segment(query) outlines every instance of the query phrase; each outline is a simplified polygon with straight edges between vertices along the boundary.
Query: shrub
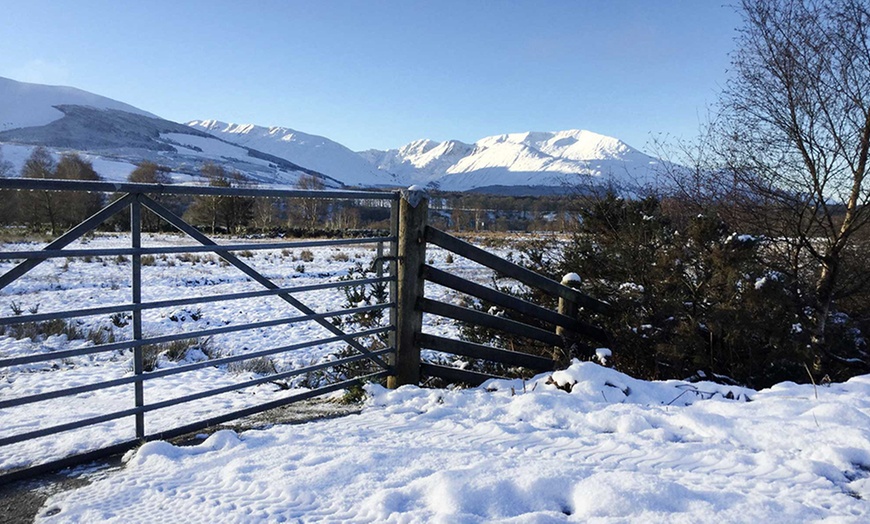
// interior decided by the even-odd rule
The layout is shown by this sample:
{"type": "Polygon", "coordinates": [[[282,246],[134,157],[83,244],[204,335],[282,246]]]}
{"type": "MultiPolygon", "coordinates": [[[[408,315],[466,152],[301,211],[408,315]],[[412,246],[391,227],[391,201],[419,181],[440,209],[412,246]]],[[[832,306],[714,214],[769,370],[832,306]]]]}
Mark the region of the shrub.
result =
{"type": "Polygon", "coordinates": [[[273,359],[265,356],[232,362],[227,366],[227,370],[232,373],[242,373],[249,372],[258,375],[269,375],[276,374],[277,370],[273,359]]]}
{"type": "Polygon", "coordinates": [[[68,340],[80,339],[84,337],[76,324],[62,319],[53,319],[51,320],[36,322],[26,322],[4,326],[0,326],[0,335],[9,336],[16,339],[21,339],[28,338],[35,342],[52,336],[61,335],[65,335],[68,340]]]}
{"type": "Polygon", "coordinates": [[[117,340],[114,331],[110,327],[98,327],[90,329],[84,337],[95,345],[111,344],[117,340]]]}
{"type": "MultiPolygon", "coordinates": [[[[613,366],[642,379],[680,379],[703,376],[759,388],[784,380],[806,382],[809,378],[805,366],[812,367],[806,302],[793,278],[771,269],[765,257],[776,245],[765,238],[738,234],[711,209],[706,213],[684,213],[678,207],[654,197],[631,201],[608,195],[587,200],[572,238],[562,249],[542,238],[521,245],[518,263],[558,281],[567,272],[579,273],[583,278],[581,291],[612,304],[611,314],[582,313],[584,320],[602,327],[612,335],[613,366]]],[[[866,348],[860,322],[841,311],[833,311],[829,329],[838,353],[859,359],[866,348]]],[[[546,355],[549,348],[480,327],[463,326],[461,333],[467,340],[546,355]]],[[[555,310],[555,298],[506,283],[496,276],[493,286],[555,310]]],[[[538,325],[511,310],[499,311],[505,317],[538,325]]],[[[482,301],[468,301],[477,310],[488,311],[493,306],[482,301]]],[[[594,355],[568,355],[592,360],[594,355]]],[[[470,361],[472,370],[482,364],[470,361]]]]}
{"type": "Polygon", "coordinates": [[[129,312],[120,312],[112,314],[110,318],[114,326],[121,328],[127,326],[132,316],[129,312]]]}
{"type": "Polygon", "coordinates": [[[168,361],[175,362],[183,360],[191,349],[197,349],[210,359],[215,357],[217,353],[216,349],[212,346],[211,337],[205,338],[199,338],[183,339],[157,344],[147,344],[142,346],[143,371],[148,372],[155,370],[162,356],[168,361]]]}
{"type": "Polygon", "coordinates": [[[199,255],[194,253],[182,253],[177,256],[178,260],[182,262],[186,262],[190,263],[194,265],[201,262],[203,258],[199,255]]]}

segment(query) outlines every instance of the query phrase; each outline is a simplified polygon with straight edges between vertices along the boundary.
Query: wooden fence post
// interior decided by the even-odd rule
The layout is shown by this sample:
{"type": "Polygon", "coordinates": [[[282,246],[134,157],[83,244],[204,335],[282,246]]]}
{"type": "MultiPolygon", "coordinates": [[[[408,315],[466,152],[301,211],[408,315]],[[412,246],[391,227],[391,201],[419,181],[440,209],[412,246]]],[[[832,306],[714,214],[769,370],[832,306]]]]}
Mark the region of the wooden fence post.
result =
{"type": "MultiPolygon", "coordinates": [[[[556,332],[563,340],[563,347],[554,349],[554,359],[563,364],[567,364],[571,359],[576,348],[576,343],[578,339],[578,335],[572,331],[562,326],[557,326],[556,332]]],[[[578,317],[579,307],[576,302],[560,297],[558,304],[558,313],[574,319],[578,317]]],[[[580,288],[581,278],[575,273],[568,273],[562,279],[561,284],[576,289],[580,288]]]]}
{"type": "Polygon", "coordinates": [[[408,384],[418,385],[420,381],[420,347],[417,339],[422,330],[422,312],[416,308],[417,299],[423,296],[424,281],[422,271],[425,261],[426,243],[424,238],[428,211],[428,197],[425,191],[413,186],[407,190],[402,191],[402,197],[399,203],[398,246],[398,290],[396,300],[396,355],[394,363],[396,374],[388,378],[388,387],[393,388],[408,384]]]}

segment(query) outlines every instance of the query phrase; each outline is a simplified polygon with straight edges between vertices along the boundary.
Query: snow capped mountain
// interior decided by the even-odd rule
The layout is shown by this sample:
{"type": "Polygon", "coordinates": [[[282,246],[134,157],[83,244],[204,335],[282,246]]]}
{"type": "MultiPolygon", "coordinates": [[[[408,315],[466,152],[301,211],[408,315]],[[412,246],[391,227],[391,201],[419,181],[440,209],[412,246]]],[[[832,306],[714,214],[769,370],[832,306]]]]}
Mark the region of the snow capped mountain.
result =
{"type": "Polygon", "coordinates": [[[321,136],[308,134],[284,127],[264,127],[251,124],[237,124],[221,122],[216,120],[194,120],[186,124],[192,128],[204,131],[232,143],[248,147],[274,155],[342,181],[345,185],[362,186],[389,185],[396,183],[395,177],[377,169],[345,146],[321,136]]]}
{"type": "Polygon", "coordinates": [[[111,180],[124,180],[139,162],[150,161],[172,168],[175,181],[181,182],[199,179],[199,168],[206,163],[215,163],[240,172],[250,180],[259,184],[280,185],[294,184],[303,173],[319,176],[327,187],[341,187],[342,182],[278,156],[224,140],[201,130],[166,120],[124,103],[73,88],[30,84],[0,77],[0,143],[9,154],[15,170],[19,170],[35,145],[47,147],[56,157],[65,152],[78,153],[96,165],[111,168],[101,174],[111,180]]]}
{"type": "Polygon", "coordinates": [[[231,124],[215,120],[196,120],[180,125],[124,103],[74,88],[23,83],[0,77],[0,139],[17,169],[35,145],[50,148],[56,156],[69,151],[83,154],[93,162],[111,167],[111,179],[123,179],[134,165],[146,159],[172,168],[178,182],[197,176],[202,165],[211,162],[239,171],[253,182],[270,185],[293,185],[303,172],[322,178],[326,187],[359,186],[399,186],[420,185],[454,191],[477,190],[514,194],[532,194],[567,185],[582,186],[611,185],[626,189],[655,184],[655,173],[662,163],[616,139],[584,130],[515,133],[490,136],[469,144],[454,140],[443,141],[417,140],[395,150],[372,150],[356,153],[330,139],[282,127],[231,124]]]}
{"type": "Polygon", "coordinates": [[[446,190],[465,190],[499,186],[553,186],[613,183],[621,187],[640,186],[654,182],[655,169],[661,161],[632,148],[617,139],[584,130],[568,130],[556,132],[532,132],[497,135],[484,138],[471,145],[453,140],[439,143],[429,140],[414,141],[398,149],[386,151],[369,150],[359,154],[380,169],[393,173],[407,183],[428,185],[446,190]]]}
{"type": "Polygon", "coordinates": [[[43,126],[62,118],[65,114],[55,107],[61,105],[73,105],[90,107],[96,109],[107,109],[123,111],[157,119],[155,115],[118,101],[71,87],[53,86],[20,82],[0,77],[0,114],[0,131],[26,127],[43,126]]]}
{"type": "Polygon", "coordinates": [[[407,185],[419,184],[423,185],[434,184],[456,163],[473,152],[473,146],[454,140],[439,142],[424,139],[412,142],[397,150],[382,151],[372,150],[361,152],[360,155],[381,170],[386,172],[393,173],[407,185]]]}

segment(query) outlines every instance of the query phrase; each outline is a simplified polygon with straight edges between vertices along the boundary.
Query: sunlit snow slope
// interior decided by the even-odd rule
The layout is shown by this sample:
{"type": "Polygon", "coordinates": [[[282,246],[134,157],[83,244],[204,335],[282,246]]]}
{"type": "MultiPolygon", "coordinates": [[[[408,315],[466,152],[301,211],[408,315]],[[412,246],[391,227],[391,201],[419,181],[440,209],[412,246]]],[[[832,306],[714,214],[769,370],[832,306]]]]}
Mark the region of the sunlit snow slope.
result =
{"type": "Polygon", "coordinates": [[[75,152],[95,164],[100,175],[110,180],[124,180],[135,165],[143,161],[155,162],[170,168],[177,183],[196,180],[202,166],[207,163],[215,163],[240,172],[253,183],[275,185],[294,184],[302,173],[319,176],[327,187],[340,187],[342,183],[316,171],[289,161],[284,158],[221,139],[202,130],[166,120],[124,103],[73,88],[24,83],[0,77],[0,144],[2,151],[13,167],[13,173],[18,173],[35,146],[45,147],[56,158],[65,153],[75,152]]]}
{"type": "Polygon", "coordinates": [[[184,124],[167,121],[127,104],[70,87],[39,85],[0,78],[0,144],[11,148],[46,146],[56,154],[72,151],[131,166],[146,159],[171,167],[175,173],[196,176],[203,163],[216,163],[241,172],[253,182],[271,185],[293,185],[303,172],[322,178],[326,187],[355,186],[408,186],[414,184],[454,191],[480,190],[509,194],[537,194],[535,188],[545,188],[546,192],[559,191],[565,185],[581,189],[605,186],[626,190],[657,185],[656,176],[664,163],[614,138],[583,130],[516,133],[490,136],[469,144],[454,140],[443,141],[417,140],[398,149],[355,152],[327,138],[282,127],[264,127],[251,124],[232,124],[214,120],[197,120],[184,124]]]}
{"type": "Polygon", "coordinates": [[[71,87],[53,86],[21,82],[0,77],[0,127],[0,131],[25,127],[42,126],[62,118],[65,114],[53,106],[60,105],[77,105],[91,107],[97,109],[113,109],[154,118],[158,118],[155,115],[118,101],[71,87]]]}
{"type": "Polygon", "coordinates": [[[239,124],[227,123],[215,120],[195,120],[188,123],[190,127],[204,131],[225,140],[274,155],[342,181],[346,185],[369,186],[395,184],[395,177],[376,169],[358,155],[346,147],[325,137],[308,134],[284,127],[266,127],[249,124],[239,124]]]}
{"type": "Polygon", "coordinates": [[[584,130],[568,130],[556,132],[533,132],[506,134],[486,137],[470,145],[455,140],[438,143],[430,140],[418,140],[399,149],[386,151],[369,150],[360,154],[380,169],[394,173],[407,182],[434,186],[448,190],[465,190],[494,186],[550,186],[612,183],[622,187],[639,186],[654,183],[656,170],[660,161],[633,148],[617,139],[584,130]]]}

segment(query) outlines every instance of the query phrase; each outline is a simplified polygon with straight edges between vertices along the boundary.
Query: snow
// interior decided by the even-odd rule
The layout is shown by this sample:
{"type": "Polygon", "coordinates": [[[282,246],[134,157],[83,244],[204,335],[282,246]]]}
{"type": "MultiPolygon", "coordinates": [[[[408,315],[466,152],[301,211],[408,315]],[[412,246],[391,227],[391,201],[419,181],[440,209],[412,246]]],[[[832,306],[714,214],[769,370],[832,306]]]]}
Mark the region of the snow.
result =
{"type": "Polygon", "coordinates": [[[634,294],[644,294],[645,290],[644,286],[636,283],[630,282],[626,282],[619,285],[619,291],[629,295],[634,294]]]}
{"type": "Polygon", "coordinates": [[[115,109],[152,117],[156,116],[130,105],[71,87],[53,86],[20,82],[0,76],[0,100],[12,100],[16,102],[0,104],[0,132],[12,129],[45,125],[64,116],[62,112],[52,106],[58,105],[77,105],[88,106],[100,109],[115,109]]]}
{"type": "MultiPolygon", "coordinates": [[[[178,153],[163,152],[159,157],[152,152],[133,151],[123,145],[96,150],[85,144],[92,139],[99,143],[99,129],[91,129],[88,136],[73,137],[81,141],[76,147],[86,153],[99,154],[102,162],[119,161],[134,165],[142,160],[158,161],[177,170],[191,172],[201,160],[224,162],[248,175],[253,181],[266,184],[293,184],[299,174],[278,172],[267,162],[249,156],[243,148],[249,148],[285,159],[294,164],[321,173],[334,180],[350,186],[381,186],[400,187],[415,184],[459,191],[489,186],[542,186],[584,185],[612,182],[618,187],[642,186],[655,183],[655,170],[662,162],[610,137],[579,129],[551,132],[531,132],[494,135],[469,144],[454,140],[440,142],[424,139],[412,142],[398,149],[383,151],[373,150],[357,153],[327,138],[284,127],[226,123],[215,120],[193,120],[186,125],[241,147],[237,150],[190,135],[164,133],[161,138],[181,144],[178,153]]],[[[156,118],[151,114],[124,103],[74,88],[23,83],[0,77],[0,115],[0,132],[34,126],[44,126],[64,116],[55,106],[63,104],[118,110],[156,118]]],[[[122,177],[121,171],[111,164],[107,178],[122,177]]],[[[45,135],[42,140],[56,139],[53,135],[45,135]]],[[[119,140],[117,132],[111,139],[119,140]]]]}
{"type": "Polygon", "coordinates": [[[160,133],[160,139],[168,142],[176,146],[184,149],[184,154],[207,159],[217,157],[227,159],[244,159],[252,163],[268,166],[269,162],[265,160],[250,158],[247,150],[242,147],[210,138],[184,134],[174,133],[160,133]]]}
{"type": "MultiPolygon", "coordinates": [[[[81,309],[130,303],[131,266],[128,258],[96,257],[48,260],[0,291],[0,316],[10,316],[13,302],[26,312],[34,308],[39,314],[68,310],[72,304],[81,309]]],[[[222,265],[214,254],[189,255],[156,256],[152,265],[142,266],[143,301],[147,302],[263,290],[234,267],[222,265]]],[[[129,379],[133,364],[130,350],[79,356],[0,369],[0,399],[15,398],[104,381],[129,379]]],[[[233,301],[144,310],[141,329],[147,338],[301,316],[300,312],[275,296],[255,300],[233,301]]],[[[257,251],[241,258],[279,286],[296,287],[344,279],[356,264],[369,265],[377,253],[374,244],[307,248],[312,258],[302,257],[303,248],[257,251]]],[[[0,438],[132,407],[132,384],[77,395],[74,403],[61,399],[0,409],[0,438]]],[[[303,374],[287,379],[287,390],[270,383],[148,413],[146,420],[149,433],[307,391],[318,384],[318,374],[303,374]]],[[[46,461],[132,438],[132,418],[124,418],[64,435],[0,447],[0,468],[19,467],[35,461],[46,461]]],[[[323,327],[309,321],[212,335],[207,341],[215,357],[230,357],[332,337],[323,327]]],[[[224,367],[204,367],[188,373],[165,376],[145,382],[145,402],[152,403],[256,379],[251,372],[224,367]]],[[[35,342],[0,335],[0,359],[52,353],[91,346],[93,342],[59,335],[35,342]]],[[[329,361],[346,346],[342,343],[324,343],[271,356],[278,371],[285,372],[329,361]]],[[[73,324],[80,333],[110,333],[118,341],[132,338],[132,324],[128,317],[105,315],[76,319],[73,324]]],[[[294,297],[321,313],[346,309],[347,298],[340,289],[295,292],[294,297]]],[[[70,249],[100,249],[130,247],[128,235],[100,234],[71,244],[70,249]]],[[[197,244],[178,235],[145,234],[142,241],[146,248],[197,244]]],[[[486,279],[479,266],[458,257],[448,268],[456,274],[486,279]]],[[[449,336],[455,336],[459,327],[427,314],[426,324],[449,336]]],[[[191,351],[179,362],[157,360],[159,370],[200,362],[200,351],[191,351]]],[[[17,243],[0,246],[0,251],[40,249],[42,244],[17,243]]],[[[440,267],[445,267],[446,252],[431,248],[427,257],[440,267]]],[[[429,297],[450,301],[445,287],[428,286],[429,297]]],[[[0,275],[15,266],[14,260],[0,260],[0,275]]],[[[443,354],[431,356],[443,361],[443,354]]]]}
{"type": "Polygon", "coordinates": [[[393,391],[371,384],[363,413],[331,420],[236,433],[223,429],[196,446],[182,447],[163,442],[148,443],[125,457],[125,467],[95,480],[91,485],[49,498],[36,522],[144,522],[148,521],[243,522],[803,522],[811,521],[866,522],[870,514],[870,377],[860,377],[816,391],[810,386],[784,384],[759,392],[707,383],[643,382],[595,364],[574,362],[568,369],[526,381],[491,381],[476,389],[436,390],[406,386],[393,391]]]}
{"type": "MultiPolygon", "coordinates": [[[[820,387],[785,383],[760,391],[708,382],[642,381],[590,362],[574,362],[564,369],[525,380],[493,380],[473,389],[425,389],[407,386],[392,391],[370,384],[362,413],[335,419],[235,432],[224,429],[189,447],[156,440],[126,454],[122,468],[91,474],[92,484],[52,496],[41,510],[37,522],[537,522],[867,522],[870,513],[870,375],[820,387]]],[[[0,293],[0,308],[14,300],[26,309],[38,304],[40,313],[129,301],[129,261],[64,259],[45,262],[0,293]]],[[[131,376],[130,352],[79,357],[0,370],[0,397],[5,399],[131,376]]],[[[197,261],[171,255],[143,268],[143,301],[260,289],[237,271],[206,256],[197,261]]],[[[283,287],[340,279],[358,261],[368,264],[375,255],[374,246],[311,248],[314,258],[297,272],[299,252],[258,251],[243,259],[283,287]]],[[[143,311],[143,329],[148,336],[286,317],[288,306],[273,297],[262,300],[143,311]]],[[[0,437],[130,407],[133,389],[127,386],[0,411],[0,437]]],[[[0,448],[0,466],[7,468],[133,438],[131,417],[81,430],[0,448]]],[[[147,414],[145,423],[149,432],[306,391],[306,383],[289,381],[288,391],[267,384],[147,414]]],[[[250,380],[255,374],[208,366],[146,382],[145,399],[150,403],[250,380]]],[[[224,355],[234,355],[320,337],[321,327],[295,323],[289,327],[223,334],[210,343],[224,355]]],[[[0,356],[9,357],[64,350],[87,343],[58,336],[37,342],[0,337],[0,356]]],[[[284,354],[275,364],[283,371],[328,360],[342,345],[322,345],[284,354]]],[[[459,256],[447,265],[445,251],[432,249],[426,253],[432,265],[484,283],[490,274],[459,256]]],[[[320,312],[339,309],[345,299],[340,292],[322,290],[293,295],[320,312]]],[[[459,326],[425,314],[424,332],[455,338],[459,326]]],[[[129,237],[103,234],[70,247],[124,247],[129,237]]],[[[143,243],[149,247],[193,243],[175,235],[143,235],[143,243]]],[[[203,351],[191,351],[182,362],[159,361],[160,371],[203,362],[203,351]]],[[[461,298],[445,288],[427,284],[426,296],[455,304],[461,298]]],[[[85,318],[83,331],[113,324],[108,317],[85,318]]],[[[35,244],[6,244],[1,250],[38,249],[35,244]]],[[[115,328],[119,338],[129,338],[130,324],[115,328]]],[[[0,261],[0,274],[12,267],[11,261],[0,261]]],[[[612,357],[610,349],[600,348],[600,358],[612,357]]]]}
{"type": "Polygon", "coordinates": [[[562,285],[579,284],[582,282],[581,277],[576,273],[571,272],[564,275],[561,281],[562,285]]]}
{"type": "Polygon", "coordinates": [[[554,132],[532,132],[497,135],[484,138],[471,145],[453,140],[439,143],[428,140],[417,140],[395,150],[383,151],[372,150],[359,153],[379,169],[396,174],[404,183],[433,184],[444,190],[464,190],[494,185],[545,185],[582,184],[590,180],[609,178],[623,185],[642,185],[654,182],[655,168],[661,162],[613,138],[589,131],[576,129],[554,132]]]}
{"type": "MultiPolygon", "coordinates": [[[[263,184],[293,184],[299,175],[274,169],[269,163],[250,156],[241,148],[251,148],[325,175],[334,181],[353,186],[405,187],[415,184],[459,191],[490,186],[582,186],[613,182],[616,187],[629,188],[655,183],[655,169],[663,163],[613,138],[579,129],[551,132],[531,132],[494,135],[469,144],[454,140],[439,142],[425,139],[414,141],[400,148],[386,151],[373,150],[357,153],[325,137],[309,134],[286,127],[226,123],[215,120],[193,120],[186,125],[241,147],[236,151],[181,132],[163,134],[161,138],[181,144],[177,153],[162,151],[159,156],[150,150],[142,152],[142,133],[136,134],[137,141],[117,138],[124,133],[112,134],[113,148],[96,149],[92,144],[101,144],[100,128],[88,129],[88,134],[76,137],[78,152],[99,155],[104,162],[118,161],[135,164],[142,160],[157,161],[178,171],[192,173],[202,160],[222,162],[248,175],[253,181],[263,184]]],[[[119,110],[155,118],[152,114],[121,102],[73,88],[22,83],[0,77],[0,132],[34,126],[43,126],[61,118],[64,114],[53,106],[64,104],[119,110]]],[[[34,143],[33,135],[7,137],[7,142],[34,143]]],[[[46,131],[39,140],[54,140],[58,138],[46,131]]],[[[106,176],[111,179],[122,174],[115,168],[106,176]]],[[[117,118],[115,124],[122,127],[134,125],[117,118]]]]}
{"type": "Polygon", "coordinates": [[[227,141],[277,156],[299,165],[327,175],[339,180],[348,185],[385,185],[394,183],[392,177],[386,173],[380,172],[348,148],[324,137],[308,134],[284,127],[264,127],[251,124],[240,124],[226,123],[215,120],[195,120],[187,123],[191,127],[202,130],[227,141]]]}

